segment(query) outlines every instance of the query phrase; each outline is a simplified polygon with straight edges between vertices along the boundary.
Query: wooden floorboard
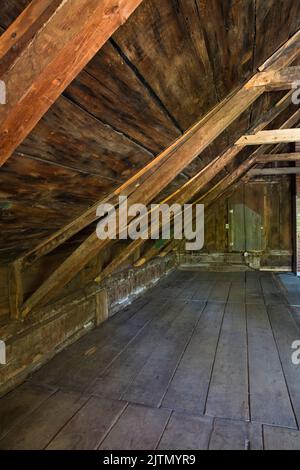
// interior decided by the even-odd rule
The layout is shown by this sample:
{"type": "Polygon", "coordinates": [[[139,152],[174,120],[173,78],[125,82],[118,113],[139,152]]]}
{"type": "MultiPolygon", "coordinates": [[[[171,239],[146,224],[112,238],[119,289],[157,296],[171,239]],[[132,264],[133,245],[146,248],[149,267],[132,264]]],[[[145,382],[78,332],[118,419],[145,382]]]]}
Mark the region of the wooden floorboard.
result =
{"type": "Polygon", "coordinates": [[[292,402],[294,412],[299,426],[300,422],[300,366],[294,365],[291,358],[293,351],[292,346],[295,341],[300,339],[300,329],[293,319],[291,311],[287,306],[281,305],[277,305],[275,306],[269,306],[268,311],[270,320],[278,350],[282,367],[289,392],[292,402]]]}
{"type": "Polygon", "coordinates": [[[251,305],[247,305],[248,340],[249,350],[249,367],[250,389],[251,419],[254,421],[267,424],[290,427],[296,427],[296,424],[288,391],[276,346],[265,306],[251,305]]]}
{"type": "Polygon", "coordinates": [[[216,351],[218,341],[225,308],[225,304],[219,303],[208,303],[201,316],[198,325],[184,354],[173,378],[163,401],[162,406],[175,410],[184,411],[193,414],[204,414],[206,402],[216,351]]]}
{"type": "Polygon", "coordinates": [[[214,427],[209,446],[209,450],[263,450],[262,427],[260,424],[226,420],[216,419],[214,423],[214,427]]]}
{"type": "Polygon", "coordinates": [[[227,304],[220,339],[218,344],[216,358],[209,390],[206,408],[206,414],[210,416],[226,417],[232,419],[249,419],[248,395],[247,349],[246,319],[245,308],[245,304],[227,304]]]}
{"type": "Polygon", "coordinates": [[[44,449],[65,424],[84,404],[88,398],[74,393],[66,393],[58,391],[39,407],[19,423],[0,440],[0,450],[33,450],[44,449]]]}
{"type": "Polygon", "coordinates": [[[288,429],[272,427],[268,426],[264,426],[263,429],[264,442],[264,446],[265,450],[300,450],[300,432],[298,431],[288,429]]]}
{"type": "Polygon", "coordinates": [[[159,348],[153,351],[146,363],[123,397],[124,400],[149,406],[159,406],[164,397],[165,393],[191,337],[203,310],[204,304],[198,302],[180,303],[177,300],[177,307],[181,313],[172,324],[170,328],[165,334],[162,332],[159,348]]]}
{"type": "Polygon", "coordinates": [[[0,438],[7,434],[10,430],[24,419],[37,408],[45,402],[50,396],[54,394],[55,390],[28,383],[25,383],[8,394],[0,400],[0,438]]]}
{"type": "Polygon", "coordinates": [[[197,417],[174,413],[169,422],[158,447],[159,450],[174,451],[181,449],[186,451],[193,450],[207,450],[209,446],[209,442],[213,427],[213,420],[206,417],[197,417]]]}
{"type": "Polygon", "coordinates": [[[66,449],[73,450],[96,450],[114,425],[125,409],[127,405],[125,402],[111,400],[92,397],[63,428],[55,437],[47,447],[48,450],[62,450],[66,449]]]}
{"type": "Polygon", "coordinates": [[[128,346],[124,352],[113,361],[108,368],[102,371],[100,375],[93,384],[91,384],[90,392],[97,395],[111,398],[120,399],[125,395],[127,390],[135,379],[153,351],[159,348],[162,336],[162,331],[168,332],[172,325],[181,314],[180,310],[178,310],[176,302],[168,300],[157,316],[151,322],[128,346]]]}
{"type": "Polygon", "coordinates": [[[171,414],[168,410],[156,409],[133,405],[129,405],[111,431],[100,446],[99,450],[151,450],[156,448],[160,441],[171,414]]]}
{"type": "Polygon", "coordinates": [[[300,330],[284,296],[272,274],[255,272],[202,272],[195,270],[173,272],[141,298],[59,354],[37,372],[24,384],[0,400],[0,449],[48,449],[159,450],[236,449],[240,450],[273,449],[300,449],[299,423],[300,417],[300,367],[292,363],[292,343],[300,338],[300,330]]]}

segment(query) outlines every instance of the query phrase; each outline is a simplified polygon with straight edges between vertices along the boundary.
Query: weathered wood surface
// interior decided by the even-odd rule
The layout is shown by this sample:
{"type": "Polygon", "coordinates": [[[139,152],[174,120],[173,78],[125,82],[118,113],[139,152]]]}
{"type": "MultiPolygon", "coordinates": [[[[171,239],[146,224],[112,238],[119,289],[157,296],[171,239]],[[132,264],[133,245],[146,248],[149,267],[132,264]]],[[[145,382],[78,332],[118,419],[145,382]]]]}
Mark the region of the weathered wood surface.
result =
{"type": "MultiPolygon", "coordinates": [[[[293,0],[264,0],[226,3],[219,0],[198,1],[192,4],[182,1],[175,3],[171,0],[162,4],[157,0],[144,0],[130,23],[121,29],[71,85],[66,94],[74,102],[70,116],[85,111],[98,119],[94,123],[94,129],[106,124],[128,137],[132,144],[132,150],[135,155],[135,142],[141,144],[141,159],[145,147],[155,154],[170,143],[179,134],[179,128],[184,131],[211,108],[217,102],[238,86],[248,77],[299,28],[299,4],[293,0]]],[[[30,211],[31,205],[23,205],[23,185],[27,186],[27,172],[34,173],[43,181],[43,168],[37,166],[35,160],[27,161],[26,170],[23,163],[24,158],[19,155],[14,166],[9,168],[10,181],[18,179],[20,188],[11,205],[11,197],[5,193],[0,200],[4,216],[1,227],[2,243],[7,248],[1,252],[1,260],[13,259],[21,252],[28,251],[52,233],[76,217],[114,187],[114,181],[108,189],[108,182],[99,179],[99,191],[90,199],[84,173],[80,179],[80,208],[71,196],[64,193],[64,183],[59,183],[59,196],[48,198],[47,211],[30,211]],[[66,199],[69,200],[67,214],[61,217],[66,199]]],[[[69,118],[69,127],[63,124],[63,134],[59,135],[70,149],[75,149],[77,167],[85,170],[87,176],[97,170],[96,162],[99,158],[99,152],[94,153],[95,146],[92,138],[80,141],[80,154],[77,150],[78,143],[69,118]]],[[[50,167],[53,175],[57,171],[56,158],[61,161],[60,144],[56,138],[57,126],[50,110],[46,119],[48,124],[46,133],[29,136],[38,155],[39,141],[54,165],[50,167]]],[[[250,111],[230,129],[230,134],[224,134],[186,170],[192,176],[223,150],[236,130],[246,133],[249,127],[250,111]]],[[[0,27],[6,30],[29,3],[29,0],[12,0],[0,2],[0,27]]],[[[112,172],[111,160],[106,163],[102,154],[103,168],[112,172]]],[[[252,123],[257,110],[255,105],[252,114],[252,123]]],[[[47,159],[40,150],[40,159],[47,159]]],[[[26,197],[32,199],[27,187],[26,197]]],[[[128,171],[132,164],[128,161],[128,171]]]]}
{"type": "Polygon", "coordinates": [[[238,140],[237,145],[254,145],[252,146],[261,145],[266,145],[282,143],[289,143],[298,142],[300,138],[300,129],[279,129],[281,130],[276,129],[276,130],[261,131],[256,134],[250,135],[246,135],[242,137],[238,140]]]}
{"type": "Polygon", "coordinates": [[[75,5],[71,2],[59,0],[38,2],[34,0],[0,38],[0,54],[3,60],[2,64],[1,77],[6,84],[7,96],[7,104],[1,107],[0,116],[0,132],[2,136],[2,143],[0,157],[1,165],[5,162],[24,139],[67,86],[110,37],[127,19],[140,4],[142,0],[119,1],[117,6],[110,0],[99,3],[93,0],[87,0],[75,5]],[[26,120],[20,121],[20,115],[26,115],[26,120]]]}
{"type": "Polygon", "coordinates": [[[271,274],[198,272],[198,270],[174,272],[150,292],[147,298],[139,300],[121,314],[114,317],[60,354],[33,376],[31,380],[0,400],[0,449],[68,449],[139,450],[185,450],[208,449],[247,450],[287,448],[300,449],[298,425],[295,420],[293,411],[299,420],[299,379],[297,370],[291,361],[291,343],[300,333],[288,307],[282,303],[268,306],[260,304],[263,286],[267,302],[279,292],[271,274]],[[230,302],[204,303],[198,300],[179,300],[184,295],[205,301],[204,289],[223,284],[226,280],[231,283],[229,296],[230,302]],[[141,373],[146,387],[135,388],[135,396],[124,395],[124,391],[134,385],[141,373]],[[249,304],[238,303],[241,299],[237,289],[245,290],[249,304]],[[146,401],[152,406],[138,406],[134,400],[146,401]],[[162,302],[161,290],[165,290],[165,298],[162,302]],[[279,427],[270,427],[267,423],[276,423],[279,427]],[[249,407],[250,414],[244,413],[249,407]]]}
{"type": "Polygon", "coordinates": [[[300,78],[300,69],[299,65],[294,67],[289,67],[285,69],[279,70],[274,70],[267,72],[262,72],[259,74],[252,80],[247,85],[248,88],[262,86],[272,90],[283,90],[287,89],[294,88],[296,82],[299,82],[300,78]]]}

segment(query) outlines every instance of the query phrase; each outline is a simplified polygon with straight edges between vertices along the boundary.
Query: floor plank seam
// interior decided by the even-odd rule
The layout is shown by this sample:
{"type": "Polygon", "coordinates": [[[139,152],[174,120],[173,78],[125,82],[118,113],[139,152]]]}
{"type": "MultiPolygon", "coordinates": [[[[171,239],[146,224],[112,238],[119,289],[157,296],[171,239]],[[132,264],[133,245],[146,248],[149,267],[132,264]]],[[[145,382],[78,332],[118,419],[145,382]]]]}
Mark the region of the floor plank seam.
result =
{"type": "Polygon", "coordinates": [[[216,363],[217,353],[221,337],[222,330],[224,322],[225,315],[226,309],[226,304],[224,304],[224,308],[223,312],[222,319],[219,330],[217,342],[216,347],[214,354],[214,358],[211,369],[210,373],[210,377],[207,390],[205,401],[204,411],[203,411],[205,416],[209,416],[206,414],[207,410],[207,404],[209,395],[210,387],[211,386],[214,369],[216,363]]]}

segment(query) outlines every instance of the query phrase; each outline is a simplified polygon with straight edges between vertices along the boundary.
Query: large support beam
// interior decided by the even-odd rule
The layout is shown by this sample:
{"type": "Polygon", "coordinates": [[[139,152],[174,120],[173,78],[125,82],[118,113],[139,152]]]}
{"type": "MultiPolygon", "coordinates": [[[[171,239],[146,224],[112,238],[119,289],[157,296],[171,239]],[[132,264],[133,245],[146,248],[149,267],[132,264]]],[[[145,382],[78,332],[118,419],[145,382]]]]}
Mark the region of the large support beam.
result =
{"type": "Polygon", "coordinates": [[[256,74],[254,78],[247,83],[247,88],[260,87],[265,87],[268,91],[277,90],[281,90],[290,89],[294,87],[296,83],[300,81],[300,69],[299,65],[294,67],[290,67],[279,70],[273,70],[256,74]]]}
{"type": "MultiPolygon", "coordinates": [[[[142,171],[142,182],[136,181],[136,188],[128,197],[129,206],[136,203],[148,204],[190,163],[204,150],[258,98],[265,90],[261,87],[248,90],[244,86],[239,90],[235,92],[206,116],[203,120],[196,124],[193,128],[158,157],[142,171]]],[[[56,270],[25,303],[22,310],[22,316],[26,317],[32,309],[41,304],[47,302],[70,281],[74,278],[77,273],[104,248],[108,245],[109,240],[99,240],[94,232],[90,237],[79,246],[56,270]]],[[[272,68],[284,67],[290,64],[300,52],[300,33],[298,32],[276,54],[276,60],[270,59],[272,68]]],[[[118,217],[123,216],[122,211],[118,209],[118,217]]]]}
{"type": "Polygon", "coordinates": [[[245,135],[238,140],[237,145],[241,145],[243,146],[248,145],[252,146],[269,144],[288,143],[296,142],[300,141],[300,129],[277,129],[275,130],[271,130],[261,131],[255,134],[251,135],[245,135]]]}
{"type": "Polygon", "coordinates": [[[0,159],[0,166],[6,161],[63,91],[110,37],[126,20],[139,5],[142,0],[33,0],[20,16],[0,38],[0,78],[5,82],[7,93],[7,104],[0,107],[0,134],[1,138],[0,159]]]}

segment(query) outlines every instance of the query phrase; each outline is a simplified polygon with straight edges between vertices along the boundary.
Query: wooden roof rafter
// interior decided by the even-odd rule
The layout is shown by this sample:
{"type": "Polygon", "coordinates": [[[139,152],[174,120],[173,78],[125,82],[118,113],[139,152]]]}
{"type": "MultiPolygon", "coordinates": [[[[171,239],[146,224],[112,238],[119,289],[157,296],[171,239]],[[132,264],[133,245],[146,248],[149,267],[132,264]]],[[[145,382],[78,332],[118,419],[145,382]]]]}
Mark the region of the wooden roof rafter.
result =
{"type": "Polygon", "coordinates": [[[1,138],[0,159],[0,166],[7,161],[17,147],[22,142],[64,90],[113,34],[127,19],[140,4],[142,0],[86,0],[78,2],[71,0],[33,0],[28,6],[0,38],[0,56],[1,60],[0,77],[6,86],[7,104],[0,107],[0,134],[1,138]]]}

